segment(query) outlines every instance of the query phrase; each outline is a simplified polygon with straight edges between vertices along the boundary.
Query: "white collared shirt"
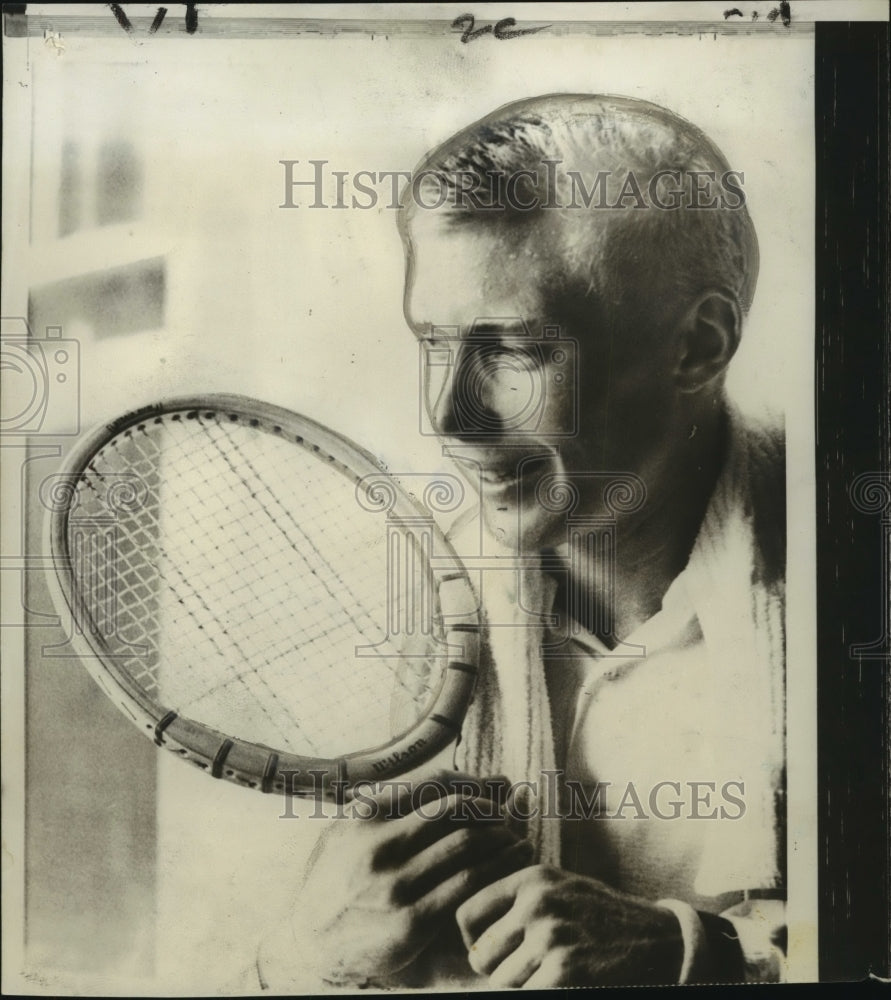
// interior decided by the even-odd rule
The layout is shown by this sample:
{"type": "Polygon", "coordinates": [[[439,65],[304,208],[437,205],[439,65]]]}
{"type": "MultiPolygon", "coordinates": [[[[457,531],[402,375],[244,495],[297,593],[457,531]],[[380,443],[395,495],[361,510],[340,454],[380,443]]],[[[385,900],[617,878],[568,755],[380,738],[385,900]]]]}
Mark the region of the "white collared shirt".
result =
{"type": "Polygon", "coordinates": [[[545,656],[550,691],[559,691],[559,673],[571,670],[578,694],[568,702],[552,697],[558,760],[569,786],[563,789],[563,864],[573,871],[601,879],[618,889],[650,899],[674,897],[716,913],[742,898],[737,894],[707,898],[694,890],[711,823],[745,822],[745,761],[732,773],[719,773],[711,752],[714,695],[709,658],[697,617],[686,590],[682,572],[663,597],[661,609],[612,650],[593,634],[579,629],[559,649],[565,656],[545,656]],[[594,797],[601,783],[599,803],[594,797]]]}

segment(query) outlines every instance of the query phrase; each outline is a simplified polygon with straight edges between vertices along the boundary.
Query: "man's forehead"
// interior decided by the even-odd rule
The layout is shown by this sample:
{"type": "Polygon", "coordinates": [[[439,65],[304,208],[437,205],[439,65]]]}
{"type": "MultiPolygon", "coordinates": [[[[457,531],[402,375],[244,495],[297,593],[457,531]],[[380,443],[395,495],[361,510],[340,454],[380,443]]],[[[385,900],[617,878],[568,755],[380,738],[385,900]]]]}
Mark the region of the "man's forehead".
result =
{"type": "Polygon", "coordinates": [[[413,206],[407,210],[407,228],[414,241],[419,239],[441,240],[453,237],[462,237],[492,239],[499,238],[504,230],[514,228],[507,225],[506,213],[499,209],[488,211],[472,211],[448,206],[433,208],[413,206]]]}
{"type": "Polygon", "coordinates": [[[515,315],[538,312],[541,307],[541,286],[547,283],[547,276],[557,263],[557,255],[546,251],[540,224],[506,225],[503,221],[455,219],[453,213],[424,211],[410,224],[409,266],[406,305],[414,322],[441,324],[465,322],[467,311],[488,315],[515,315]]]}
{"type": "Polygon", "coordinates": [[[566,331],[575,331],[597,316],[603,302],[583,263],[573,269],[568,262],[564,249],[543,239],[541,231],[527,230],[523,237],[510,233],[498,235],[489,226],[456,227],[426,219],[412,237],[404,303],[405,319],[416,332],[434,327],[467,330],[484,320],[522,320],[532,335],[539,336],[546,326],[560,324],[566,331]]]}
{"type": "Polygon", "coordinates": [[[522,214],[513,212],[473,212],[444,209],[430,210],[416,209],[410,213],[406,225],[409,241],[407,248],[410,256],[422,260],[440,253],[461,254],[472,260],[478,256],[485,256],[486,263],[494,267],[505,266],[523,256],[548,260],[558,266],[573,255],[573,248],[585,242],[590,247],[599,224],[592,216],[582,219],[566,211],[539,211],[522,214]]]}

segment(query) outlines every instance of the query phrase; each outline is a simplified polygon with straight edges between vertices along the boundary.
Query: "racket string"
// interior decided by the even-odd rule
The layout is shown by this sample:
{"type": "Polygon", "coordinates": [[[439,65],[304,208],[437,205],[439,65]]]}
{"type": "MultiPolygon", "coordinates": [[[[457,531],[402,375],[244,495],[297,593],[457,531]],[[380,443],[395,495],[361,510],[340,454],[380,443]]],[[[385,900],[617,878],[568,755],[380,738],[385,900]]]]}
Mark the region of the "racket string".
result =
{"type": "MultiPolygon", "coordinates": [[[[330,569],[330,565],[321,555],[313,541],[300,526],[291,513],[270,490],[271,498],[308,548],[318,560],[318,565],[324,569],[330,569]]],[[[332,599],[339,602],[344,613],[356,628],[358,634],[362,634],[363,630],[358,621],[352,616],[349,603],[341,598],[323,582],[332,599]]],[[[362,602],[350,590],[346,582],[335,574],[334,582],[351,602],[354,608],[364,610],[362,602]]],[[[283,537],[298,555],[302,555],[303,549],[295,545],[286,531],[281,528],[276,518],[268,511],[272,523],[281,531],[283,537]]],[[[256,477],[257,473],[250,460],[238,446],[237,442],[232,441],[233,448],[237,451],[256,477]]],[[[378,629],[381,625],[372,621],[367,612],[364,617],[372,629],[378,629]]],[[[320,534],[326,533],[323,526],[320,534]]],[[[221,450],[222,457],[228,458],[221,450]]],[[[258,475],[258,480],[262,481],[258,475]]]]}
{"type": "MultiPolygon", "coordinates": [[[[216,421],[166,419],[149,433],[134,432],[101,455],[108,479],[125,469],[138,473],[146,489],[147,503],[119,522],[114,577],[119,614],[117,655],[127,656],[128,644],[144,643],[149,655],[128,659],[126,670],[154,696],[184,712],[196,708],[215,719],[217,728],[260,742],[282,741],[295,752],[340,753],[351,739],[385,742],[390,736],[390,702],[394,689],[406,689],[421,708],[428,702],[440,674],[422,654],[395,670],[399,650],[387,631],[387,551],[383,519],[359,510],[351,480],[282,437],[216,421]],[[384,656],[355,657],[357,644],[378,648],[384,656]]],[[[87,483],[100,507],[105,499],[88,475],[87,483]]]]}

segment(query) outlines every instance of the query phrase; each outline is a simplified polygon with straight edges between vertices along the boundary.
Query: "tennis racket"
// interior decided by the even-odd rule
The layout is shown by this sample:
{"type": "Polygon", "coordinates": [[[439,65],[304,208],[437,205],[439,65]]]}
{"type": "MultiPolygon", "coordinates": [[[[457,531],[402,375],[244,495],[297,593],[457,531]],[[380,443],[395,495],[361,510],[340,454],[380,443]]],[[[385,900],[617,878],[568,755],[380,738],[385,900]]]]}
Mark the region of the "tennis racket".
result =
{"type": "MultiPolygon", "coordinates": [[[[465,571],[427,508],[412,498],[368,453],[329,429],[289,411],[239,396],[211,395],[150,405],[118,418],[82,440],[47,490],[48,531],[55,572],[52,586],[61,612],[70,616],[76,653],[110,699],[155,743],[214,776],[266,792],[343,796],[358,782],[383,780],[424,763],[457,738],[473,692],[479,656],[479,608],[465,571]]],[[[451,485],[445,480],[432,484],[441,496],[451,485]]]]}

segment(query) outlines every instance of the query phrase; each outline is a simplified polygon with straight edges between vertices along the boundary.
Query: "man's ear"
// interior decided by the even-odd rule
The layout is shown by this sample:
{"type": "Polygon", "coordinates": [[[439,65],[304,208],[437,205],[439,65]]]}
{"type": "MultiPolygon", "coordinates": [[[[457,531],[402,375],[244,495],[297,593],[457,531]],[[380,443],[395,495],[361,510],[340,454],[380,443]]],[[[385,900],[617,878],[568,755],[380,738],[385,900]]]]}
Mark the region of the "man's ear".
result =
{"type": "Polygon", "coordinates": [[[736,352],[740,340],[742,319],[739,305],[733,296],[718,290],[712,290],[701,295],[682,316],[676,328],[678,351],[678,360],[675,375],[676,383],[682,392],[696,392],[723,372],[736,352]]]}

